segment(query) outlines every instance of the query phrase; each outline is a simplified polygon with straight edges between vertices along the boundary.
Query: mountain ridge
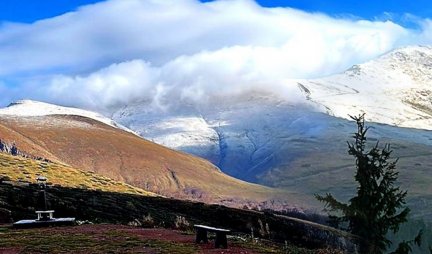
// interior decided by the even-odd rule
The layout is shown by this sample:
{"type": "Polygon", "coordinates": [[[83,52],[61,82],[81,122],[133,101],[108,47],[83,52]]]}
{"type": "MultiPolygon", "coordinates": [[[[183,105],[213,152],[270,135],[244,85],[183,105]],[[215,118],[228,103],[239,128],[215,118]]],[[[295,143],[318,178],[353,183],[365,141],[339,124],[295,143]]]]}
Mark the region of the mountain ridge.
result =
{"type": "Polygon", "coordinates": [[[378,58],[362,64],[355,65],[343,73],[319,79],[305,80],[295,80],[310,92],[308,99],[328,109],[331,115],[347,119],[349,114],[366,113],[370,121],[403,127],[432,130],[432,102],[429,98],[432,93],[432,88],[428,85],[432,80],[432,47],[426,46],[411,46],[392,51],[378,58]]]}
{"type": "Polygon", "coordinates": [[[22,99],[11,103],[6,107],[0,109],[0,115],[9,116],[37,116],[60,115],[73,115],[85,117],[98,121],[113,127],[128,131],[133,133],[133,131],[113,121],[113,120],[98,113],[73,107],[68,107],[27,99],[22,99]]]}
{"type": "MultiPolygon", "coordinates": [[[[401,177],[406,185],[414,188],[409,202],[420,209],[417,213],[432,218],[432,214],[427,212],[432,201],[425,179],[431,179],[432,173],[428,169],[432,164],[428,158],[432,150],[432,133],[428,131],[431,118],[427,82],[432,79],[432,47],[409,47],[393,51],[367,63],[356,65],[341,74],[314,80],[287,80],[285,84],[300,90],[305,98],[289,102],[284,96],[272,93],[267,90],[251,91],[226,97],[209,98],[203,105],[196,105],[192,103],[178,102],[179,108],[174,111],[154,109],[144,102],[138,102],[128,105],[113,113],[113,120],[125,126],[145,138],[162,145],[207,159],[230,176],[272,187],[284,188],[291,193],[301,193],[311,197],[316,193],[331,191],[339,193],[341,198],[347,198],[352,190],[353,183],[349,166],[354,164],[346,153],[346,143],[354,129],[347,115],[366,113],[366,118],[372,126],[370,139],[374,141],[381,140],[395,145],[395,156],[400,157],[401,177]],[[391,125],[400,125],[405,128],[396,127],[391,125]],[[418,97],[422,92],[427,95],[418,97]],[[409,173],[411,167],[414,171],[409,173]]],[[[162,166],[164,170],[172,181],[171,185],[176,186],[176,173],[169,167],[162,166]]]]}
{"type": "Polygon", "coordinates": [[[286,80],[286,87],[300,90],[304,98],[291,100],[282,93],[276,94],[267,89],[251,91],[225,97],[210,98],[202,104],[190,105],[184,102],[184,106],[176,111],[148,110],[145,103],[137,103],[129,105],[114,113],[113,119],[137,132],[139,135],[174,149],[185,151],[210,160],[225,172],[237,178],[273,187],[283,188],[312,196],[316,193],[334,192],[339,198],[346,199],[355,191],[352,173],[354,163],[346,152],[346,144],[355,128],[348,115],[353,115],[366,113],[366,119],[372,127],[370,132],[372,144],[378,140],[394,144],[394,155],[401,158],[399,165],[404,186],[412,189],[409,201],[412,207],[418,208],[415,216],[423,216],[432,219],[432,215],[429,211],[432,206],[432,198],[425,180],[432,177],[430,156],[432,149],[432,134],[429,130],[432,125],[432,102],[428,98],[429,91],[428,82],[432,80],[432,47],[410,47],[391,52],[367,63],[354,66],[345,72],[328,77],[310,80],[286,80]],[[188,125],[188,121],[200,123],[196,129],[193,124],[188,125]],[[178,123],[182,123],[179,128],[170,128],[178,123]],[[189,141],[197,139],[196,145],[189,141]],[[376,67],[377,63],[384,67],[376,67]]]}
{"type": "Polygon", "coordinates": [[[262,205],[273,206],[271,202],[280,208],[288,206],[287,196],[291,197],[293,206],[303,206],[301,195],[284,191],[261,186],[233,178],[222,173],[219,168],[204,159],[163,147],[152,142],[143,139],[134,134],[87,117],[74,115],[63,115],[59,114],[30,116],[0,114],[0,138],[14,144],[27,154],[40,156],[54,162],[59,162],[86,171],[94,172],[117,181],[125,182],[133,186],[165,196],[214,203],[221,203],[237,207],[247,205],[251,206],[262,205]]]}

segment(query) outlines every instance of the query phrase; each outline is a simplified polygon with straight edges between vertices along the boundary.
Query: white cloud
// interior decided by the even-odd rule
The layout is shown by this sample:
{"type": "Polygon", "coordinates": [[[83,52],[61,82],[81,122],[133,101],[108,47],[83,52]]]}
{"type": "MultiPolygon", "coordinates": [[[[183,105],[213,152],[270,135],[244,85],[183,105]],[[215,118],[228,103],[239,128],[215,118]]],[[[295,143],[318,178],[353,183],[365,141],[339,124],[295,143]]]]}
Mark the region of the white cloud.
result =
{"type": "Polygon", "coordinates": [[[396,47],[411,44],[432,42],[432,22],[428,20],[418,20],[419,30],[408,29],[390,21],[372,21],[335,18],[317,13],[308,13],[288,8],[263,8],[251,0],[221,0],[204,4],[194,0],[112,0],[83,7],[75,12],[30,24],[3,24],[0,28],[0,80],[13,80],[17,84],[12,90],[11,85],[2,86],[3,98],[17,99],[21,97],[28,97],[72,105],[103,109],[137,100],[148,100],[158,105],[166,105],[167,101],[184,100],[201,100],[219,94],[226,94],[252,89],[283,90],[291,100],[297,96],[294,90],[283,86],[283,80],[291,78],[305,78],[322,76],[341,71],[354,64],[366,61],[396,47]]]}

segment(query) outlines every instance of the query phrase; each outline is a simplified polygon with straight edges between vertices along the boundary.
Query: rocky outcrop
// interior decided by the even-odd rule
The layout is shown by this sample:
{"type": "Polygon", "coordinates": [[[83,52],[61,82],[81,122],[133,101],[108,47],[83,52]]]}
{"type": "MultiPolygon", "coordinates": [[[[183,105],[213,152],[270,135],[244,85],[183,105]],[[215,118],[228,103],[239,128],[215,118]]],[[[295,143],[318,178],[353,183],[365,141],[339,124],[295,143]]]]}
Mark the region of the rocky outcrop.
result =
{"type": "Polygon", "coordinates": [[[31,155],[18,149],[18,148],[14,142],[10,143],[8,143],[5,141],[1,139],[0,140],[0,152],[8,154],[15,156],[21,156],[21,157],[33,159],[43,161],[50,162],[49,160],[42,157],[38,156],[31,155]]]}
{"type": "Polygon", "coordinates": [[[4,141],[0,139],[0,151],[5,153],[10,154],[16,156],[21,154],[18,153],[21,153],[17,148],[15,144],[14,143],[10,144],[9,144],[4,141]]]}

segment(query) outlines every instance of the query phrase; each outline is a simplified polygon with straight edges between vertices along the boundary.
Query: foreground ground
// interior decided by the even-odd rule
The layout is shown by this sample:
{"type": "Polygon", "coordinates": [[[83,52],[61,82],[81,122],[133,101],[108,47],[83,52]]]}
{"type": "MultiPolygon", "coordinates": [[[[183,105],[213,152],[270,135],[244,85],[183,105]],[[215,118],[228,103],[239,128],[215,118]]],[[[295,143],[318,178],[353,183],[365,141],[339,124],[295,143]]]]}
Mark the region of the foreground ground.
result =
{"type": "Polygon", "coordinates": [[[184,232],[175,230],[161,229],[147,229],[127,226],[103,224],[105,225],[85,225],[70,227],[47,228],[18,230],[4,227],[0,227],[0,253],[6,254],[29,253],[140,253],[156,254],[159,253],[165,254],[218,253],[224,254],[235,253],[253,254],[258,253],[337,253],[326,250],[314,250],[314,251],[288,246],[286,247],[261,241],[257,242],[252,242],[249,237],[232,236],[228,239],[229,245],[229,249],[214,249],[212,240],[209,244],[194,244],[195,237],[193,232],[184,232]]]}

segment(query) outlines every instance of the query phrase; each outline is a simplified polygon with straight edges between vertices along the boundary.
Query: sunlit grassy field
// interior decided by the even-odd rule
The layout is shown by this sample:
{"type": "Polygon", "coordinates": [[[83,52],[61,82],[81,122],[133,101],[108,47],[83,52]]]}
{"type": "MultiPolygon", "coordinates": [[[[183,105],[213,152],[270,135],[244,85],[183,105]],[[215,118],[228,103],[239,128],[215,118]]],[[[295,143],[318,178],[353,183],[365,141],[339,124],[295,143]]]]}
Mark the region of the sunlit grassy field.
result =
{"type": "Polygon", "coordinates": [[[69,166],[56,163],[34,160],[0,153],[0,179],[6,180],[36,183],[36,177],[40,175],[48,178],[48,183],[54,185],[59,185],[65,187],[86,189],[103,191],[127,193],[131,194],[150,195],[154,196],[155,194],[146,191],[121,182],[115,181],[106,177],[90,172],[86,172],[75,169],[69,166]]]}

